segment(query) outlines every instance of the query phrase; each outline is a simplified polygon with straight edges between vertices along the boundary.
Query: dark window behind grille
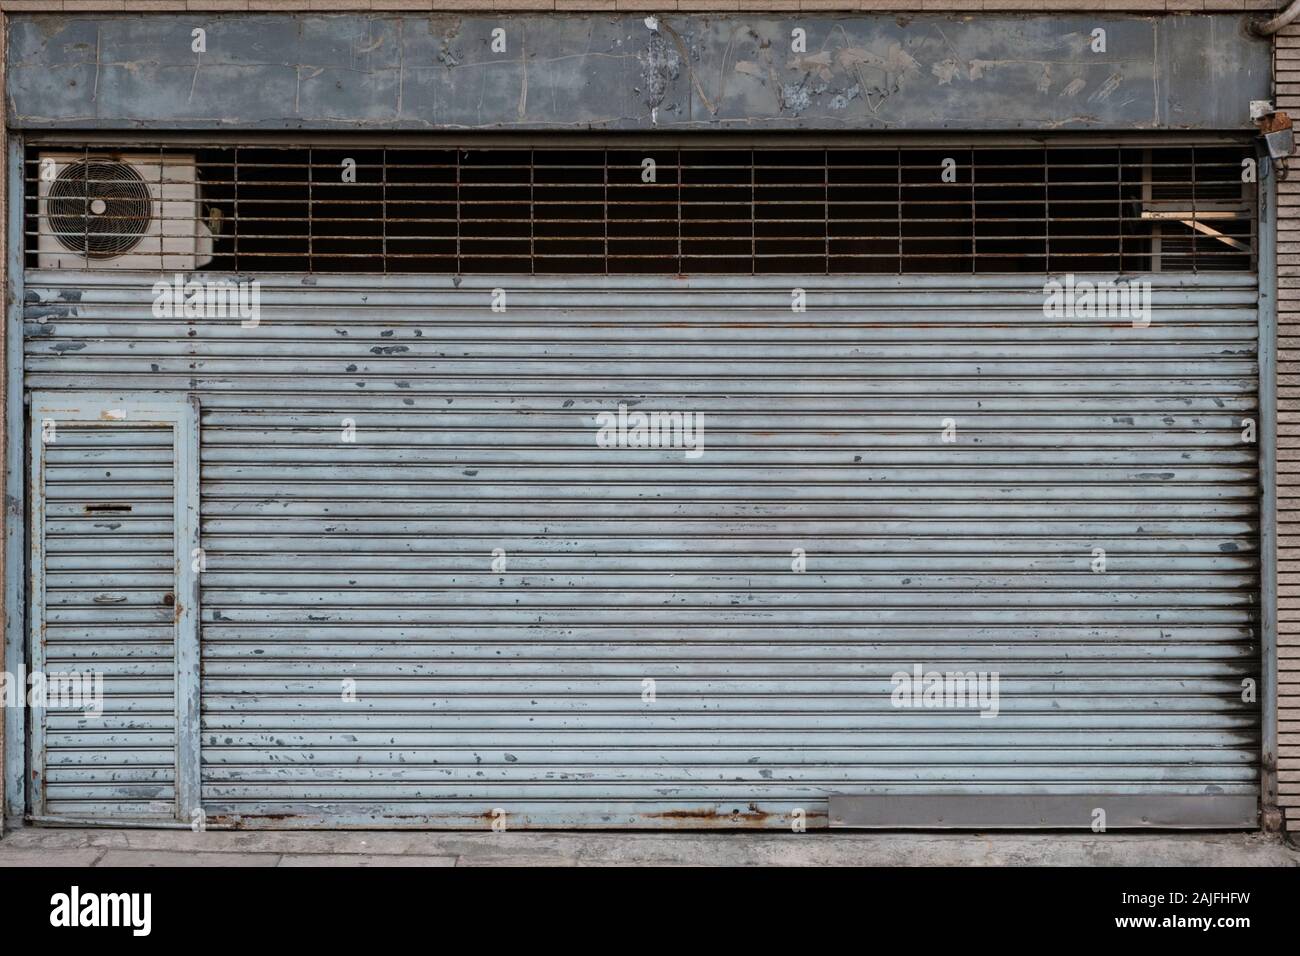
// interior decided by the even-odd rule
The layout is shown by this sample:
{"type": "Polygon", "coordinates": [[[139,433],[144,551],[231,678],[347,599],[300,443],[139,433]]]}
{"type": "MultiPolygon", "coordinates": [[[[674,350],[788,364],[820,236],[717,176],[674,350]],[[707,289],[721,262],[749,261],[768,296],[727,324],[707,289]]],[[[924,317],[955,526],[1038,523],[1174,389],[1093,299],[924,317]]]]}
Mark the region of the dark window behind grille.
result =
{"type": "MultiPolygon", "coordinates": [[[[1243,161],[1254,154],[1247,146],[1148,147],[1050,145],[1029,147],[627,148],[212,147],[170,151],[196,155],[202,197],[201,216],[218,230],[211,270],[292,272],[678,274],[853,274],[1207,271],[1254,269],[1254,186],[1243,182],[1243,161]],[[355,182],[343,181],[346,160],[355,162],[355,182]]],[[[34,267],[40,205],[28,200],[28,262],[34,267]]],[[[160,152],[123,147],[82,151],[87,158],[160,152]]],[[[28,196],[36,195],[40,150],[28,153],[28,196]]],[[[89,268],[109,267],[112,260],[91,260],[89,268]]]]}

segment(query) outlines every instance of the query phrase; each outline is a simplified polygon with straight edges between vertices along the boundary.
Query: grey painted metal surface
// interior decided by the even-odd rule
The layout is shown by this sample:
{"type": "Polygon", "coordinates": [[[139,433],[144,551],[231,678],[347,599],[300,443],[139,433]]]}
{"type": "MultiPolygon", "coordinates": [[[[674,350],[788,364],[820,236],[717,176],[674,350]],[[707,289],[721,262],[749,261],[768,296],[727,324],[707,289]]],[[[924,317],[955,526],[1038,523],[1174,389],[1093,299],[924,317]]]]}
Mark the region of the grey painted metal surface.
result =
{"type": "Polygon", "coordinates": [[[11,16],[8,72],[9,124],[18,127],[253,129],[527,129],[584,130],[789,129],[870,130],[1250,129],[1248,103],[1270,97],[1270,43],[1248,34],[1241,15],[1125,16],[1100,12],[1077,15],[906,15],[777,17],[760,15],[321,16],[317,15],[11,16]],[[205,29],[205,52],[195,52],[194,29],[205,29]],[[1094,50],[1096,30],[1105,31],[1105,50],[1094,50]],[[806,45],[796,50],[794,30],[806,31],[806,45]]]}
{"type": "MultiPolygon", "coordinates": [[[[808,312],[791,313],[790,282],[774,277],[670,279],[260,276],[261,320],[155,318],[151,275],[28,272],[26,386],[43,391],[152,390],[202,403],[202,798],[212,824],[487,825],[500,808],[510,826],[789,826],[797,810],[824,827],[832,794],[940,794],[1259,798],[1259,704],[1242,701],[1242,681],[1259,675],[1257,446],[1241,441],[1242,418],[1258,416],[1257,282],[1246,274],[1156,277],[1150,328],[1119,320],[1046,318],[1041,277],[844,277],[807,282],[808,312]],[[596,414],[629,409],[704,413],[706,451],[596,446],[596,414]],[[999,674],[998,716],[967,708],[893,706],[894,674],[922,669],[999,674]],[[508,293],[505,313],[490,310],[496,286],[508,293]],[[1106,549],[1106,572],[1093,573],[1096,547],[1106,549]],[[957,442],[942,442],[945,418],[955,421],[957,442]]],[[[110,541],[88,538],[79,574],[107,573],[118,560],[110,541]]]]}
{"type": "MultiPolygon", "coordinates": [[[[26,513],[25,420],[23,372],[24,310],[23,261],[23,216],[11,214],[22,208],[25,186],[22,170],[22,136],[13,133],[7,139],[6,162],[8,208],[6,257],[6,319],[5,466],[3,545],[5,550],[4,657],[6,672],[25,676],[27,671],[26,588],[26,513]]],[[[24,708],[9,708],[5,716],[3,811],[6,822],[18,820],[27,811],[26,736],[26,713],[24,708]]]]}
{"type": "Polygon", "coordinates": [[[197,572],[190,563],[198,538],[198,409],[184,396],[139,398],[78,393],[34,395],[30,413],[32,461],[31,593],[32,669],[52,681],[67,675],[95,675],[103,698],[60,708],[32,707],[32,800],[37,814],[108,818],[166,816],[190,821],[199,799],[198,740],[199,685],[197,572]]]}

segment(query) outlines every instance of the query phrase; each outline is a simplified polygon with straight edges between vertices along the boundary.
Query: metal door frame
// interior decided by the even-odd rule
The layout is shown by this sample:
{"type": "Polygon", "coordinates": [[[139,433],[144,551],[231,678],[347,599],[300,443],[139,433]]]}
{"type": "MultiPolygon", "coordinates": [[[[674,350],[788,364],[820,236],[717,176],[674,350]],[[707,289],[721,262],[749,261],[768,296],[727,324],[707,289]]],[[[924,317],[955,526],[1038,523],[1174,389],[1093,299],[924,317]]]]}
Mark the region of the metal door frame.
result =
{"type": "MultiPolygon", "coordinates": [[[[6,160],[6,254],[5,414],[4,563],[4,668],[25,690],[27,669],[26,611],[27,595],[26,556],[26,441],[24,407],[24,244],[25,193],[23,167],[24,143],[22,135],[9,133],[6,160]]],[[[3,814],[5,827],[21,824],[26,808],[26,707],[12,707],[4,716],[3,814]]]]}
{"type": "MultiPolygon", "coordinates": [[[[1277,808],[1278,693],[1277,470],[1276,458],[1277,222],[1276,171],[1261,144],[1259,155],[1257,223],[1259,480],[1260,610],[1260,803],[1264,828],[1280,825],[1277,808]]],[[[64,130],[25,134],[9,131],[6,162],[8,220],[5,224],[7,242],[4,525],[4,669],[25,679],[27,671],[27,488],[24,356],[25,183],[23,158],[28,141],[91,143],[123,139],[123,132],[99,133],[64,130]]],[[[27,717],[23,708],[11,708],[4,716],[3,815],[6,826],[20,825],[32,805],[27,804],[27,717]]],[[[184,781],[178,774],[178,797],[183,783],[190,798],[177,803],[199,807],[197,579],[188,609],[193,621],[193,716],[185,715],[195,744],[184,781]]],[[[162,145],[173,141],[225,143],[236,141],[239,133],[139,131],[144,144],[162,145]]],[[[1141,141],[1153,138],[1197,142],[1240,142],[1240,135],[1159,132],[1128,135],[1112,132],[1111,139],[1141,141]]],[[[981,135],[972,131],[962,136],[995,142],[1035,141],[1047,134],[981,135]]],[[[709,133],[678,134],[683,142],[704,142],[709,133]]],[[[279,143],[288,141],[273,133],[244,136],[279,143]]],[[[370,134],[366,141],[386,142],[389,134],[370,134]]],[[[819,143],[829,138],[809,130],[808,140],[819,143]]],[[[1096,138],[1071,133],[1066,140],[1091,141],[1096,138]]],[[[915,135],[916,142],[934,142],[934,135],[915,135]]],[[[198,547],[197,505],[192,546],[198,547]]],[[[767,135],[763,142],[785,142],[767,135]]],[[[198,474],[196,461],[194,473],[196,496],[198,474]]],[[[197,422],[193,432],[197,450],[197,422]]],[[[312,135],[338,140],[322,133],[312,135]]]]}
{"type": "MultiPolygon", "coordinates": [[[[199,724],[200,708],[198,601],[199,496],[198,405],[195,396],[187,400],[160,396],[72,392],[32,394],[28,437],[32,451],[30,463],[30,656],[32,673],[42,671],[44,659],[45,604],[36,598],[43,593],[45,576],[45,514],[43,484],[46,475],[43,432],[47,420],[59,427],[100,427],[139,426],[168,428],[172,433],[174,526],[173,533],[175,614],[174,619],[174,704],[175,818],[190,823],[200,808],[199,724]]],[[[26,775],[33,816],[46,818],[45,779],[45,709],[33,705],[30,709],[30,772],[26,775]]]]}
{"type": "Polygon", "coordinates": [[[1261,140],[1257,142],[1257,182],[1256,249],[1258,293],[1258,459],[1260,496],[1259,507],[1259,620],[1261,665],[1259,687],[1261,748],[1260,777],[1260,828],[1281,831],[1284,826],[1278,806],[1278,744],[1279,676],[1277,514],[1277,266],[1276,255],[1278,236],[1277,167],[1261,140]]]}

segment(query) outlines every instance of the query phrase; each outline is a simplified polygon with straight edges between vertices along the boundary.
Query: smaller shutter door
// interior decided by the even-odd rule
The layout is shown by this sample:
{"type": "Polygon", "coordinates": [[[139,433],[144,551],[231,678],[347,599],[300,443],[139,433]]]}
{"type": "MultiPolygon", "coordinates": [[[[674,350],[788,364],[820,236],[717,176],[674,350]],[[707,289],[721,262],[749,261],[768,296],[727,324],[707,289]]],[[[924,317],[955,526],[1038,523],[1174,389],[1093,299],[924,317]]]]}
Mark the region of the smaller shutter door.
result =
{"type": "Polygon", "coordinates": [[[197,508],[196,421],[192,406],[174,399],[163,405],[72,395],[32,403],[33,477],[33,688],[44,686],[44,698],[33,696],[34,803],[40,815],[83,819],[161,817],[188,819],[197,802],[185,783],[196,776],[197,745],[187,704],[197,687],[196,590],[190,547],[197,508]]]}

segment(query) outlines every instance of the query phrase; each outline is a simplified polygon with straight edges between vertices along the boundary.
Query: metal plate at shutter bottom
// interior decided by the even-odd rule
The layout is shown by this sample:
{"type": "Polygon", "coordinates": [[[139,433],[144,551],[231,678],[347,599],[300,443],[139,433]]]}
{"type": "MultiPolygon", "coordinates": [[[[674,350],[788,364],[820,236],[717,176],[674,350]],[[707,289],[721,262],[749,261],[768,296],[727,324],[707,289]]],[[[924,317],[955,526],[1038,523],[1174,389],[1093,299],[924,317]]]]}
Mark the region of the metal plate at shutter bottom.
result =
{"type": "Polygon", "coordinates": [[[1253,275],[1154,276],[1149,328],[1123,318],[1045,316],[1042,276],[801,278],[808,311],[794,312],[786,278],[260,277],[260,320],[155,318],[150,275],[28,272],[27,387],[197,393],[202,409],[203,805],[212,825],[365,825],[554,827],[755,827],[826,826],[831,797],[885,798],[903,826],[914,798],[1029,799],[1083,807],[1098,794],[1127,805],[1177,796],[1194,823],[1251,826],[1235,816],[1257,798],[1259,711],[1242,697],[1243,679],[1258,679],[1256,445],[1243,440],[1243,420],[1255,417],[1257,317],[1253,275]],[[703,451],[598,445],[601,412],[703,414],[703,451]],[[997,674],[996,717],[971,706],[900,706],[898,674],[997,674]],[[493,288],[506,289],[505,312],[492,311],[493,288]]]}

